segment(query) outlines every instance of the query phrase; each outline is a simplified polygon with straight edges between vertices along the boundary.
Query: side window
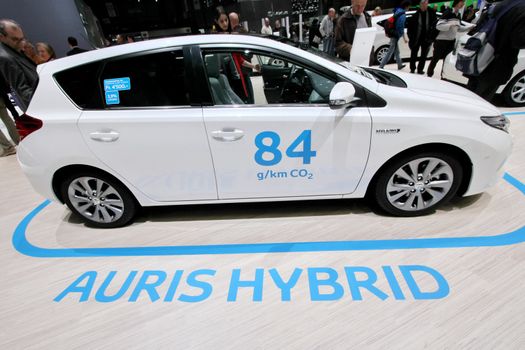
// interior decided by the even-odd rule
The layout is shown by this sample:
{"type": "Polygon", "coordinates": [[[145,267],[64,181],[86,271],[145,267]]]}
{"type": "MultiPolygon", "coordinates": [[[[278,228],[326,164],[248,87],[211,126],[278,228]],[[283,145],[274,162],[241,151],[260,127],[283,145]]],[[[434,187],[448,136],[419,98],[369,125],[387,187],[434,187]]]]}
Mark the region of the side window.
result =
{"type": "Polygon", "coordinates": [[[103,101],[106,106],[127,107],[174,106],[182,106],[189,105],[189,91],[187,83],[183,54],[182,50],[148,54],[132,57],[128,57],[107,62],[100,77],[99,83],[104,92],[103,101]]]}
{"type": "Polygon", "coordinates": [[[305,66],[287,60],[280,57],[244,51],[237,52],[215,52],[205,53],[204,57],[210,88],[216,105],[247,104],[263,105],[282,104],[327,104],[329,100],[329,95],[337,81],[326,77],[305,66]]]}
{"type": "Polygon", "coordinates": [[[56,81],[72,101],[81,108],[86,109],[102,109],[103,107],[97,80],[98,71],[101,64],[100,62],[97,62],[79,66],[55,74],[56,81]]]}

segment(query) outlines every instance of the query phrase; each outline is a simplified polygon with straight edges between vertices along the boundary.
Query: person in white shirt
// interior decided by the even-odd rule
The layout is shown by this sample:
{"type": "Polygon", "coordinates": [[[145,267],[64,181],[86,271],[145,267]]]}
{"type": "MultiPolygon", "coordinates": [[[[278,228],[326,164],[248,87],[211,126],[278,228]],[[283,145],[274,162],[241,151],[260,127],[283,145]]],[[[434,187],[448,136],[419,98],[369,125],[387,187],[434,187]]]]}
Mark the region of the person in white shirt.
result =
{"type": "Polygon", "coordinates": [[[271,26],[270,27],[270,22],[269,18],[265,18],[264,20],[264,24],[261,30],[261,34],[270,35],[274,34],[273,33],[271,26]]]}
{"type": "Polygon", "coordinates": [[[428,77],[432,77],[434,74],[434,70],[437,63],[440,59],[445,59],[448,54],[453,51],[457,32],[465,32],[470,30],[471,26],[463,25],[460,19],[461,15],[459,12],[464,5],[464,0],[454,0],[453,5],[453,9],[447,9],[435,27],[439,32],[434,43],[434,50],[432,59],[427,70],[428,77]]]}
{"type": "Polygon", "coordinates": [[[327,15],[323,19],[319,28],[319,32],[321,33],[323,40],[323,52],[335,56],[335,49],[334,28],[335,8],[330,8],[327,15]]]}

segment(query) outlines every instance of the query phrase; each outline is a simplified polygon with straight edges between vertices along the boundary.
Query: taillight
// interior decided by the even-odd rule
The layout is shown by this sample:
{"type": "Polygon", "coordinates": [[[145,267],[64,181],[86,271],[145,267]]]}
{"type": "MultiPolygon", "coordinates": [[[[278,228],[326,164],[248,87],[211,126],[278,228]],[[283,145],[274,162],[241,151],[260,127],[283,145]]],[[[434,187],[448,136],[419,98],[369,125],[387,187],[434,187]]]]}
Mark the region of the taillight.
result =
{"type": "Polygon", "coordinates": [[[16,127],[20,136],[20,140],[22,140],[30,134],[39,129],[43,126],[42,120],[32,117],[26,114],[24,114],[15,118],[16,127]]]}

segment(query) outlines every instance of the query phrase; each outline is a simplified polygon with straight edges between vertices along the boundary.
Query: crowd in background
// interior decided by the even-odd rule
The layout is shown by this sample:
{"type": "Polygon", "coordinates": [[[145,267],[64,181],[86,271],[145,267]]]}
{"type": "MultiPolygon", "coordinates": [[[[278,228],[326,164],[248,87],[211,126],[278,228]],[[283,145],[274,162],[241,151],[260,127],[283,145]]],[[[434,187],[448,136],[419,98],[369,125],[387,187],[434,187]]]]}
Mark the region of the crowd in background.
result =
{"type": "MultiPolygon", "coordinates": [[[[394,26],[393,31],[389,34],[390,44],[388,52],[379,64],[382,69],[394,56],[399,70],[405,67],[400,57],[398,43],[401,38],[408,44],[411,51],[410,73],[426,74],[424,70],[430,47],[434,47],[432,57],[426,72],[429,77],[433,76],[438,61],[444,59],[453,50],[456,39],[456,33],[472,29],[464,24],[475,19],[476,9],[471,6],[464,10],[462,16],[460,10],[465,6],[465,0],[454,0],[451,8],[445,5],[440,9],[442,13],[439,18],[436,13],[436,6],[430,7],[427,0],[420,0],[415,12],[408,20],[406,14],[411,1],[404,0],[393,10],[394,26]]],[[[37,65],[57,59],[55,51],[48,43],[40,42],[33,44],[25,38],[21,27],[15,21],[8,19],[0,19],[0,117],[7,127],[11,142],[0,132],[0,156],[14,154],[18,138],[15,126],[7,111],[16,119],[18,115],[8,95],[13,96],[18,107],[25,112],[38,80],[37,65]]],[[[468,88],[486,99],[491,99],[498,87],[510,79],[520,49],[525,48],[525,5],[523,0],[493,0],[505,4],[516,2],[516,7],[498,21],[498,29],[495,41],[495,59],[479,77],[469,77],[468,88]]],[[[350,60],[356,29],[372,27],[371,17],[381,15],[383,11],[378,7],[369,12],[366,11],[367,0],[351,0],[351,6],[340,15],[331,7],[321,21],[315,19],[303,30],[311,47],[319,48],[322,44],[322,49],[326,54],[339,57],[344,60],[350,60]]],[[[210,33],[247,33],[247,29],[241,25],[240,14],[233,12],[227,14],[222,7],[217,7],[210,33]]],[[[294,24],[288,28],[283,25],[283,19],[275,18],[273,28],[269,18],[264,18],[260,31],[263,35],[276,35],[298,41],[300,29],[294,24]]],[[[68,56],[87,51],[79,46],[75,37],[67,37],[69,47],[68,56]]],[[[106,41],[107,46],[124,44],[134,42],[134,37],[120,34],[114,38],[114,42],[106,41]]],[[[252,65],[249,59],[241,56],[235,59],[237,64],[251,71],[261,69],[256,65],[252,65]]],[[[373,47],[369,62],[373,63],[373,47]]]]}

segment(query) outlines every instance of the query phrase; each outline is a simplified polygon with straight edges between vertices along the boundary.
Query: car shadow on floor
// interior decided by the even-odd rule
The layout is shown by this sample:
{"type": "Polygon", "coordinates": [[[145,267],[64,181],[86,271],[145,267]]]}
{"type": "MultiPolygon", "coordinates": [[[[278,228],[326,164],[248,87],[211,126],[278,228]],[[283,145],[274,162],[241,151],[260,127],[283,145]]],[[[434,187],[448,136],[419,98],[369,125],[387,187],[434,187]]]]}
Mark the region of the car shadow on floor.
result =
{"type": "MultiPolygon", "coordinates": [[[[248,203],[220,204],[184,205],[153,207],[146,207],[141,209],[135,218],[133,225],[142,224],[148,222],[177,222],[190,221],[248,219],[309,217],[341,215],[365,215],[381,217],[390,217],[366,199],[334,199],[329,200],[288,201],[272,202],[248,203]]],[[[467,197],[456,197],[448,203],[439,208],[438,212],[450,212],[468,207],[478,202],[481,197],[489,194],[481,194],[467,197]]],[[[82,220],[78,216],[69,214],[65,216],[64,221],[73,224],[83,224],[82,220]]]]}
{"type": "MultiPolygon", "coordinates": [[[[136,224],[148,222],[166,222],[214,220],[249,219],[299,217],[308,217],[342,215],[361,215],[365,214],[381,217],[389,216],[365,199],[336,199],[332,200],[321,200],[255,203],[217,204],[156,207],[143,208],[135,220],[136,224]]],[[[461,209],[472,205],[478,201],[482,195],[455,198],[438,210],[448,212],[461,209]]]]}

